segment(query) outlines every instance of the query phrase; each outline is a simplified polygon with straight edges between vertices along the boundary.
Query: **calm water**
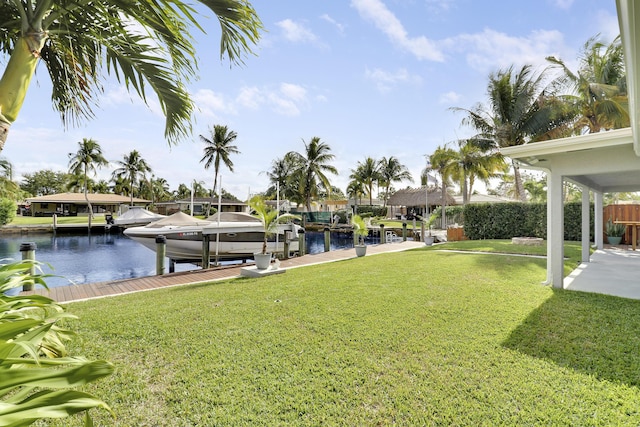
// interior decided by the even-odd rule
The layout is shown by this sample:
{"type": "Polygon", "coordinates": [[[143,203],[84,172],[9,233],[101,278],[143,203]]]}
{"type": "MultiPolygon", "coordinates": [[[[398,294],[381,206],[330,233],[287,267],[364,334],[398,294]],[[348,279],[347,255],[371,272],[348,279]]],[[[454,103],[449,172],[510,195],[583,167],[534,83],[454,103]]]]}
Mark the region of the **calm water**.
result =
{"type": "MultiPolygon", "coordinates": [[[[0,260],[7,259],[19,260],[22,256],[19,249],[22,242],[36,242],[36,259],[41,262],[51,264],[53,271],[46,265],[42,267],[45,273],[61,276],[48,278],[46,281],[49,287],[63,286],[72,283],[82,284],[155,275],[156,253],[150,250],[119,233],[70,234],[56,233],[20,235],[0,235],[0,260]]],[[[324,252],[324,237],[322,232],[306,232],[307,254],[324,252]]],[[[344,234],[331,233],[331,250],[353,247],[352,236],[344,234]]],[[[176,271],[197,270],[197,266],[190,264],[176,264],[176,271]]],[[[167,269],[169,264],[167,259],[167,269]]]]}

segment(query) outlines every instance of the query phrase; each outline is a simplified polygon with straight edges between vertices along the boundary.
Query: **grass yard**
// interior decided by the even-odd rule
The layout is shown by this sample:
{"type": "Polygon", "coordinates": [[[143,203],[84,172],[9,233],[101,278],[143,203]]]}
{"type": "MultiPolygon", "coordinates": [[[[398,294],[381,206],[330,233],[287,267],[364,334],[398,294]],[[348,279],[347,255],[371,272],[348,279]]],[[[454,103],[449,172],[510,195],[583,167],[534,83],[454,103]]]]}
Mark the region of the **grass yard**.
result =
{"type": "MultiPolygon", "coordinates": [[[[42,217],[20,216],[16,216],[12,222],[7,225],[12,226],[39,225],[53,225],[53,217],[42,217]]],[[[60,216],[56,218],[58,224],[88,224],[88,217],[84,216],[60,216]]],[[[94,217],[94,222],[104,223],[104,216],[94,217]]]]}
{"type": "MultiPolygon", "coordinates": [[[[93,411],[98,426],[159,426],[476,425],[552,425],[579,426],[640,425],[640,302],[605,296],[556,290],[540,285],[545,276],[545,260],[536,258],[414,250],[289,270],[286,274],[257,279],[241,279],[173,288],[71,304],[68,310],[81,318],[72,325],[80,334],[71,351],[92,358],[103,358],[115,363],[117,373],[90,388],[118,413],[114,421],[105,412],[93,411]]],[[[45,425],[72,426],[67,420],[45,425]]]]}

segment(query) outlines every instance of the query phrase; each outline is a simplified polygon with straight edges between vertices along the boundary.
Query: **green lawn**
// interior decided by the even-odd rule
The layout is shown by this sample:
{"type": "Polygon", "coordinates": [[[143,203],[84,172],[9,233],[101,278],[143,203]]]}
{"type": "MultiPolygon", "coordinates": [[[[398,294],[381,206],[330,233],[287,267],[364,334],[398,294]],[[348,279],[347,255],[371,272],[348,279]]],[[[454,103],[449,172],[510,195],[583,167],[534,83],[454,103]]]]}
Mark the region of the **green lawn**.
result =
{"type": "MultiPolygon", "coordinates": [[[[362,258],[289,270],[286,274],[256,279],[242,279],[172,288],[71,304],[69,310],[81,318],[72,325],[80,334],[72,352],[113,361],[117,374],[91,387],[91,391],[106,400],[118,414],[115,420],[95,411],[98,426],[264,426],[485,425],[552,426],[640,425],[640,301],[558,290],[539,285],[546,278],[544,258],[454,253],[425,249],[362,258]]],[[[55,425],[72,425],[66,420],[55,425]]]]}
{"type": "MultiPolygon", "coordinates": [[[[16,216],[12,222],[7,225],[11,226],[34,225],[49,225],[53,224],[53,217],[42,217],[20,216],[16,216]]],[[[84,216],[61,216],[57,218],[57,224],[88,224],[88,217],[84,216]]],[[[104,217],[100,215],[100,217],[93,218],[95,222],[100,222],[104,223],[104,217]]]]}

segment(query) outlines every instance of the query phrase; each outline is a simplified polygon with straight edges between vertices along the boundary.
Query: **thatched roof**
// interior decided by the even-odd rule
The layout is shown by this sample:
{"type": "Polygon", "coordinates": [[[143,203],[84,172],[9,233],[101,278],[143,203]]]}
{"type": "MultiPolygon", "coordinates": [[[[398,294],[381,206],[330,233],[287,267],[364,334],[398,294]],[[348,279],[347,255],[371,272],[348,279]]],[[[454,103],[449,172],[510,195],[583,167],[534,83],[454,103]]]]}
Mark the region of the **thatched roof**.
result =
{"type": "MultiPolygon", "coordinates": [[[[409,188],[396,191],[393,195],[391,195],[388,201],[388,205],[393,206],[404,206],[408,207],[417,206],[425,206],[425,198],[427,198],[429,205],[442,205],[442,197],[441,190],[429,189],[428,196],[425,197],[425,187],[421,187],[419,188],[409,188]]],[[[455,201],[453,197],[447,194],[446,201],[446,205],[454,205],[455,201]]]]}

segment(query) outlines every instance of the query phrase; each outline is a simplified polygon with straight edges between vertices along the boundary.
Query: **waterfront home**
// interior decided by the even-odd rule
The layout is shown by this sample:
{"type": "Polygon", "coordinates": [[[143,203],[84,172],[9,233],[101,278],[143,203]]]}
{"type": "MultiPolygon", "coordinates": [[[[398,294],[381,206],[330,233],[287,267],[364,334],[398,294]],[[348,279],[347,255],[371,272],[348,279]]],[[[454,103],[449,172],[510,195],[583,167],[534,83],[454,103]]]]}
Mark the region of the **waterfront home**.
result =
{"type": "MultiPolygon", "coordinates": [[[[84,193],[62,193],[58,194],[27,198],[26,201],[30,204],[29,211],[30,215],[39,217],[56,215],[59,216],[88,216],[88,205],[84,193]]],[[[91,205],[94,214],[103,214],[106,212],[117,214],[122,210],[121,207],[128,207],[131,202],[131,197],[112,194],[100,194],[90,193],[86,195],[91,205]]],[[[138,198],[133,198],[133,206],[147,206],[151,201],[138,198]]]]}

